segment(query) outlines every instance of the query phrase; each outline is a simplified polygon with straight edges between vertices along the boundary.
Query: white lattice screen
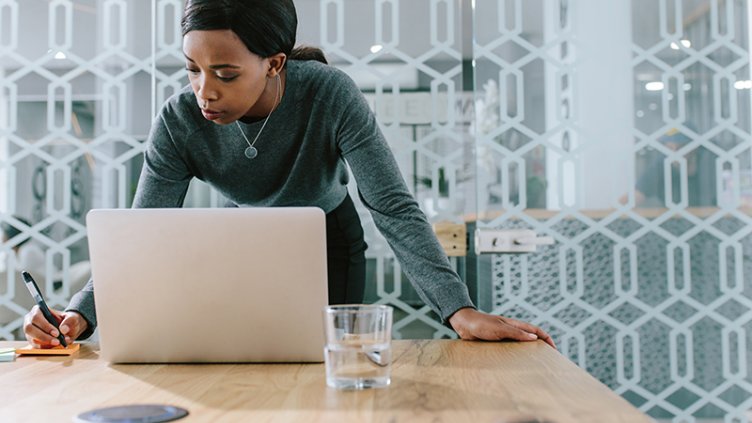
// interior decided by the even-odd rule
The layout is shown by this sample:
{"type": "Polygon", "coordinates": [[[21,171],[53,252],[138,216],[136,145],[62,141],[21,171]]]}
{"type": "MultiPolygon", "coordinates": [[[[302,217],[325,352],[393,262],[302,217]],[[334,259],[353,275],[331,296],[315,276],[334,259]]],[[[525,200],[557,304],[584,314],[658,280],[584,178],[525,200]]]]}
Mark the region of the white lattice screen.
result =
{"type": "Polygon", "coordinates": [[[183,1],[133,2],[122,0],[85,1],[20,1],[2,0],[0,4],[0,149],[0,177],[4,187],[0,191],[0,220],[19,233],[2,246],[2,285],[0,301],[0,337],[12,338],[22,324],[22,316],[30,306],[28,296],[19,282],[15,246],[42,252],[42,264],[29,269],[42,284],[48,300],[53,306],[62,307],[88,277],[88,256],[84,215],[92,207],[128,207],[131,201],[140,169],[142,146],[157,105],[185,83],[178,23],[183,1]]]}
{"type": "Polygon", "coordinates": [[[752,316],[750,186],[750,12],[747,1],[493,1],[475,0],[476,38],[474,53],[480,105],[478,109],[479,193],[486,193],[479,204],[486,217],[478,227],[525,227],[556,238],[556,245],[527,256],[499,255],[480,260],[479,282],[493,281],[492,297],[486,303],[493,312],[531,320],[550,330],[566,355],[650,415],[679,422],[700,420],[747,421],[752,389],[748,372],[752,316]]]}
{"type": "MultiPolygon", "coordinates": [[[[566,355],[652,416],[681,422],[707,418],[746,422],[745,411],[752,407],[748,352],[752,325],[750,272],[752,177],[750,121],[750,9],[744,0],[298,0],[299,41],[323,47],[330,61],[356,79],[371,102],[408,183],[431,220],[462,221],[473,214],[482,218],[470,224],[481,228],[526,227],[556,238],[557,244],[530,255],[471,256],[453,261],[485,310],[530,320],[550,330],[566,355]]],[[[18,282],[13,247],[29,238],[45,254],[40,275],[52,306],[62,307],[86,276],[87,250],[83,217],[91,207],[129,207],[141,164],[142,144],[158,106],[185,83],[179,31],[180,0],[0,0],[0,220],[21,232],[2,246],[0,285],[0,338],[14,338],[30,303],[18,282]],[[12,216],[26,217],[30,227],[12,216]]],[[[361,207],[369,250],[369,300],[396,306],[395,337],[453,337],[453,332],[438,322],[411,290],[390,250],[361,207]]],[[[187,206],[221,206],[224,200],[201,184],[192,185],[187,206]]]]}

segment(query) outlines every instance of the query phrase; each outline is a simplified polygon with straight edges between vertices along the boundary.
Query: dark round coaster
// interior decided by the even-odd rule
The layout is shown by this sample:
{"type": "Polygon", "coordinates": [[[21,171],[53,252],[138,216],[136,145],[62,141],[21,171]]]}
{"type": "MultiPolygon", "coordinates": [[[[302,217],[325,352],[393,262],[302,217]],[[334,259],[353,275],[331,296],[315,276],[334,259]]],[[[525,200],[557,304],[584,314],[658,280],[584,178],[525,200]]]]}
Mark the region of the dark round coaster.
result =
{"type": "Polygon", "coordinates": [[[189,414],[185,409],[168,405],[150,404],[133,404],[135,405],[116,406],[97,409],[85,412],[76,417],[76,421],[81,422],[116,423],[156,423],[172,421],[185,417],[189,414]]]}

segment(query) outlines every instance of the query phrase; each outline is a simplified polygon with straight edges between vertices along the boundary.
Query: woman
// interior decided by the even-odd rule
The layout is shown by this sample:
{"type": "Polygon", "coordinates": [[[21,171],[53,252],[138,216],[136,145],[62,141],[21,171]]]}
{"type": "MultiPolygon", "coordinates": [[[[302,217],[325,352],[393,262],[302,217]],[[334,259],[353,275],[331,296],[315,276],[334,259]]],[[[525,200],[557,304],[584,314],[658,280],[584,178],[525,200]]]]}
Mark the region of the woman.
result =
{"type": "MultiPolygon", "coordinates": [[[[420,295],[463,339],[506,340],[534,340],[540,338],[555,346],[549,335],[537,327],[512,319],[481,313],[474,308],[465,286],[450,266],[427,221],[407,189],[389,149],[368,106],[356,85],[342,72],[325,64],[320,49],[293,49],[298,21],[292,0],[188,0],[182,21],[183,47],[190,85],[169,99],[154,122],[149,137],[134,207],[181,207],[190,179],[197,176],[211,185],[238,206],[318,206],[327,213],[329,303],[362,302],[365,268],[363,233],[351,199],[347,195],[348,174],[345,161],[352,167],[363,202],[372,214],[377,227],[387,239],[420,295]]],[[[70,301],[67,311],[57,314],[61,332],[70,340],[88,338],[96,325],[92,281],[70,301]]],[[[56,330],[34,309],[27,315],[24,328],[29,341],[40,346],[57,345],[56,330]]]]}

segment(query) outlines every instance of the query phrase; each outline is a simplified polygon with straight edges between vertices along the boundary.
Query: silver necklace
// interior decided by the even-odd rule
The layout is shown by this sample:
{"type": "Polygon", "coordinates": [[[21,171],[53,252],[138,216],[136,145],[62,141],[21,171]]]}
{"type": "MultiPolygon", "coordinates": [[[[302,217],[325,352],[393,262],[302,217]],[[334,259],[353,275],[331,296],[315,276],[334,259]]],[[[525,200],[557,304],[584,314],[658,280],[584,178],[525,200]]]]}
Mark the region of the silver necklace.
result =
{"type": "Polygon", "coordinates": [[[261,128],[257,134],[252,142],[250,142],[240,125],[239,121],[236,121],[236,124],[242,136],[249,146],[245,149],[244,154],[248,159],[254,159],[258,154],[258,150],[254,146],[259,137],[264,129],[271,115],[274,111],[278,105],[280,91],[281,89],[281,81],[280,76],[281,75],[277,74],[277,91],[275,97],[275,103],[273,107],[269,114],[264,121],[261,128]]]}

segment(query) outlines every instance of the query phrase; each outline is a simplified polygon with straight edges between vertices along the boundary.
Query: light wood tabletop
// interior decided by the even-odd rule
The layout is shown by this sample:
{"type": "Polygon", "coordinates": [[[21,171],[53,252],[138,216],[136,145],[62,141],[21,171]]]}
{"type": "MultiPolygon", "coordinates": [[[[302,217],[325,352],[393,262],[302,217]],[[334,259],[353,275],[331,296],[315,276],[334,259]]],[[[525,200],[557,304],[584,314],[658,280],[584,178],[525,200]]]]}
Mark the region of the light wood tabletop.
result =
{"type": "MultiPolygon", "coordinates": [[[[393,342],[392,384],[386,388],[361,391],[339,391],[326,387],[324,364],[190,364],[112,365],[100,359],[95,345],[85,344],[71,357],[19,356],[14,362],[0,363],[0,422],[34,422],[69,421],[82,412],[101,407],[139,403],[170,404],[188,409],[190,415],[180,422],[334,421],[421,422],[486,422],[503,423],[544,422],[557,423],[614,422],[635,423],[652,421],[605,386],[541,341],[525,343],[492,343],[449,340],[405,340],[393,342]]],[[[0,348],[24,346],[19,342],[0,342],[0,348]]]]}

